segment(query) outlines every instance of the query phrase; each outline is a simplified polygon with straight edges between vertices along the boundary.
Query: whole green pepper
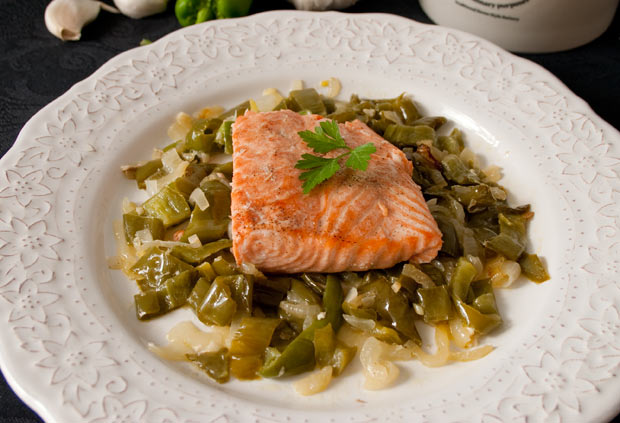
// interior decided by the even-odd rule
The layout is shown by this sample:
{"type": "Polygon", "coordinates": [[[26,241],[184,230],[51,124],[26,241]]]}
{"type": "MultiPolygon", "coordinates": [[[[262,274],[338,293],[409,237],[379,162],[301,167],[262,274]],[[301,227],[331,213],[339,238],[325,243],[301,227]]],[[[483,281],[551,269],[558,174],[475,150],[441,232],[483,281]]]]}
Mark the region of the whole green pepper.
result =
{"type": "Polygon", "coordinates": [[[175,6],[175,14],[179,22],[183,26],[187,26],[213,19],[215,18],[215,2],[212,0],[177,0],[175,6]]]}
{"type": "Polygon", "coordinates": [[[251,6],[252,0],[177,0],[175,6],[175,14],[179,22],[183,26],[187,26],[198,23],[217,18],[218,19],[238,17],[247,15],[251,6]]]}

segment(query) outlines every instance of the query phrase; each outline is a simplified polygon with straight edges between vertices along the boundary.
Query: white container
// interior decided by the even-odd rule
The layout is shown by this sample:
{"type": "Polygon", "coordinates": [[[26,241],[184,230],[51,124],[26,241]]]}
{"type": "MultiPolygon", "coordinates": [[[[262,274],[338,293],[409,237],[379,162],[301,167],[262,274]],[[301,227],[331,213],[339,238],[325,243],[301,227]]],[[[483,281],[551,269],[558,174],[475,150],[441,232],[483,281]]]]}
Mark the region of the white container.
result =
{"type": "Polygon", "coordinates": [[[475,34],[492,41],[502,47],[515,52],[539,53],[566,50],[588,43],[603,33],[609,26],[614,16],[619,0],[420,0],[421,7],[429,17],[438,24],[463,30],[475,34]]]}

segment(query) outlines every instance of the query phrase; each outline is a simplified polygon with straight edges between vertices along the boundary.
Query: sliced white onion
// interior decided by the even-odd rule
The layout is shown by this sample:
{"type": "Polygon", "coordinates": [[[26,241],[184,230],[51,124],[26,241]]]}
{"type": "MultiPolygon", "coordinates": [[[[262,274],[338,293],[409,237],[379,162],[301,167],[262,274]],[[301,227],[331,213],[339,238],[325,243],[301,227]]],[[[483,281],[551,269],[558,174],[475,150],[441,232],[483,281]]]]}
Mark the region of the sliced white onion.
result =
{"type": "Polygon", "coordinates": [[[155,184],[151,183],[149,186],[149,178],[145,182],[146,188],[149,195],[154,195],[165,186],[173,182],[178,178],[184,175],[189,162],[184,161],[180,161],[178,166],[173,172],[166,175],[160,178],[153,180],[155,184]]]}
{"type": "Polygon", "coordinates": [[[460,154],[460,156],[461,160],[467,164],[470,168],[479,168],[480,164],[479,159],[475,153],[471,150],[468,148],[464,148],[460,154]]]}
{"type": "Polygon", "coordinates": [[[257,269],[255,265],[251,263],[242,263],[240,266],[240,270],[245,274],[254,276],[260,279],[266,279],[266,277],[261,271],[257,269]]]}
{"type": "Polygon", "coordinates": [[[371,307],[375,303],[375,299],[376,295],[373,293],[369,292],[359,296],[357,297],[360,298],[360,304],[362,308],[367,308],[371,307]]]}
{"type": "Polygon", "coordinates": [[[175,121],[168,129],[167,134],[171,140],[176,141],[184,138],[191,129],[193,124],[193,118],[188,114],[184,112],[180,112],[175,116],[175,121]]]}
{"type": "Polygon", "coordinates": [[[227,179],[225,175],[219,172],[215,172],[217,173],[212,173],[203,179],[203,181],[208,181],[215,180],[220,182],[227,186],[229,188],[231,188],[231,184],[229,180],[227,179]]]}
{"type": "Polygon", "coordinates": [[[408,343],[407,346],[412,349],[412,350],[423,365],[430,367],[439,367],[445,365],[448,361],[450,357],[450,351],[449,344],[450,342],[447,325],[443,324],[440,324],[435,327],[435,346],[436,350],[434,354],[430,354],[425,351],[415,343],[408,343]]]}
{"type": "Polygon", "coordinates": [[[325,80],[321,81],[320,85],[323,87],[328,87],[329,89],[327,93],[327,97],[330,98],[334,98],[338,96],[340,92],[342,87],[341,83],[337,78],[331,77],[330,76],[329,80],[325,80]]]}
{"type": "Polygon", "coordinates": [[[198,187],[193,190],[189,197],[190,204],[195,205],[202,211],[206,210],[210,205],[202,189],[198,187]]]}
{"type": "Polygon", "coordinates": [[[521,269],[519,264],[517,262],[509,260],[505,260],[501,267],[501,272],[507,276],[505,283],[500,287],[504,288],[509,287],[512,283],[518,279],[521,273],[521,269]]]}
{"type": "Polygon", "coordinates": [[[187,354],[210,352],[215,352],[227,346],[227,340],[230,335],[230,327],[226,326],[221,327],[217,326],[205,326],[206,331],[201,330],[188,320],[177,324],[168,332],[167,336],[168,344],[165,346],[157,346],[153,344],[149,344],[149,349],[165,359],[172,360],[185,360],[187,354]]]}
{"type": "Polygon", "coordinates": [[[293,81],[292,81],[290,90],[292,91],[297,90],[302,90],[304,87],[304,81],[302,80],[295,80],[293,81]]]}
{"type": "Polygon", "coordinates": [[[306,330],[315,320],[310,316],[309,315],[305,317],[302,326],[302,330],[306,330]]]}
{"type": "Polygon", "coordinates": [[[145,228],[136,232],[133,240],[132,243],[134,247],[139,248],[146,242],[154,241],[151,233],[149,229],[145,228]]]}
{"type": "Polygon", "coordinates": [[[510,260],[508,260],[501,256],[499,256],[487,262],[485,270],[486,276],[490,278],[493,287],[502,288],[508,288],[514,281],[518,279],[521,273],[521,269],[518,263],[510,260]]]}
{"type": "Polygon", "coordinates": [[[338,341],[350,346],[355,346],[359,350],[365,341],[368,336],[366,332],[361,331],[353,327],[345,321],[345,323],[341,327],[337,334],[338,341]]]}
{"type": "Polygon", "coordinates": [[[392,361],[405,361],[414,359],[416,356],[415,354],[409,346],[414,341],[408,341],[404,345],[384,344],[384,349],[383,354],[386,359],[392,361]]]}
{"type": "Polygon", "coordinates": [[[455,344],[460,348],[468,348],[472,345],[474,333],[475,333],[474,329],[465,325],[460,317],[455,317],[449,321],[449,325],[451,337],[455,344]]]}
{"type": "Polygon", "coordinates": [[[123,225],[121,221],[117,221],[113,222],[114,236],[116,244],[117,258],[110,261],[118,268],[123,270],[127,275],[132,276],[129,270],[137,260],[135,249],[131,246],[127,244],[125,237],[123,225]]]}
{"type": "Polygon", "coordinates": [[[472,349],[461,351],[455,351],[450,353],[450,359],[456,361],[471,361],[479,359],[484,357],[495,349],[492,345],[485,345],[480,347],[472,349]]]}
{"type": "Polygon", "coordinates": [[[390,361],[384,359],[384,346],[382,342],[373,337],[369,337],[364,343],[360,351],[360,360],[362,364],[365,379],[364,384],[364,388],[370,390],[376,390],[384,388],[393,383],[399,375],[399,369],[390,361]]]}
{"type": "Polygon", "coordinates": [[[193,234],[188,238],[188,242],[191,247],[195,248],[199,248],[203,245],[202,244],[199,237],[195,234],[193,234]]]}
{"type": "Polygon", "coordinates": [[[295,391],[299,394],[305,396],[313,395],[323,391],[328,387],[331,381],[333,370],[331,366],[326,366],[321,369],[313,372],[307,376],[299,380],[293,384],[295,391]]]}
{"type": "Polygon", "coordinates": [[[136,205],[135,203],[130,201],[127,197],[124,197],[122,203],[122,210],[123,214],[131,213],[135,211],[136,209],[136,205]]]}
{"type": "Polygon", "coordinates": [[[485,174],[486,178],[489,182],[498,182],[501,178],[501,168],[497,166],[493,165],[484,169],[483,172],[485,174]]]}
{"type": "Polygon", "coordinates": [[[363,113],[367,115],[368,117],[373,118],[374,118],[376,111],[375,109],[362,109],[363,113]]]}
{"type": "Polygon", "coordinates": [[[255,100],[256,104],[260,112],[272,111],[284,98],[275,88],[268,88],[263,91],[263,96],[255,100]]]}
{"type": "Polygon", "coordinates": [[[210,107],[207,107],[203,108],[196,114],[197,118],[201,119],[205,119],[214,118],[219,116],[224,113],[225,109],[219,106],[214,106],[210,107]]]}
{"type": "Polygon", "coordinates": [[[190,162],[193,161],[197,154],[197,152],[195,151],[188,151],[190,152],[185,152],[181,154],[181,156],[182,160],[190,162]]]}
{"type": "Polygon", "coordinates": [[[424,309],[420,304],[414,303],[413,304],[413,308],[417,315],[423,316],[424,314],[424,309]]]}
{"type": "Polygon", "coordinates": [[[321,307],[318,305],[313,305],[305,303],[295,303],[288,301],[280,301],[279,307],[287,314],[299,319],[304,319],[308,317],[314,320],[321,311],[321,307]]]}
{"type": "Polygon", "coordinates": [[[162,160],[162,164],[165,169],[168,173],[172,173],[182,162],[182,160],[179,155],[175,148],[171,148],[171,149],[163,153],[161,160],[162,160]]]}
{"type": "Polygon", "coordinates": [[[490,191],[493,198],[500,201],[506,200],[507,196],[507,195],[506,191],[501,188],[497,187],[490,187],[490,191]]]}
{"type": "Polygon", "coordinates": [[[357,298],[358,293],[357,289],[354,287],[352,287],[348,292],[344,299],[344,302],[348,302],[350,303],[356,296],[357,298]]]}
{"type": "Polygon", "coordinates": [[[148,195],[151,196],[155,195],[159,191],[158,188],[158,183],[156,179],[147,179],[143,182],[145,182],[145,189],[148,195]]]}
{"type": "Polygon", "coordinates": [[[370,319],[359,318],[359,317],[347,314],[343,314],[343,317],[346,322],[354,328],[367,332],[372,332],[376,325],[376,323],[374,320],[370,319]]]}

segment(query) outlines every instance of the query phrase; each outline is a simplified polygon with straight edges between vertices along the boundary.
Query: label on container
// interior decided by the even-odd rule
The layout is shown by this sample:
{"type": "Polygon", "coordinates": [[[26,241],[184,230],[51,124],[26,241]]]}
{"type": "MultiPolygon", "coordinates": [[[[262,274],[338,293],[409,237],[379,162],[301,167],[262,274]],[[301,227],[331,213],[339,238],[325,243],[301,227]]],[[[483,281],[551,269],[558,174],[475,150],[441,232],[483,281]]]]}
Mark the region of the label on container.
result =
{"type": "Polygon", "coordinates": [[[518,9],[526,4],[531,0],[462,0],[454,0],[457,5],[473,12],[494,18],[518,22],[520,18],[518,9]]]}

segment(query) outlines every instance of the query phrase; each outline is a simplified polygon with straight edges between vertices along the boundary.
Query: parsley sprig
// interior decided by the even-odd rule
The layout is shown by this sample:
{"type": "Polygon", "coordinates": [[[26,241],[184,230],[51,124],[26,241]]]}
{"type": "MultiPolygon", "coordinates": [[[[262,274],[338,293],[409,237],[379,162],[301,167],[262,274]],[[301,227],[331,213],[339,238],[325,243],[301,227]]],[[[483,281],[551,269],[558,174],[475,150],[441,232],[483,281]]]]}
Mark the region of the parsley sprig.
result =
{"type": "Polygon", "coordinates": [[[345,165],[351,169],[366,171],[371,154],[376,153],[376,148],[373,143],[369,143],[359,146],[354,149],[347,146],[339,131],[338,123],[334,121],[323,121],[316,127],[314,132],[307,130],[297,133],[307,145],[316,153],[324,154],[339,149],[343,149],[348,151],[333,158],[328,158],[310,154],[303,154],[301,159],[296,163],[295,168],[305,170],[299,175],[300,180],[304,181],[302,186],[304,194],[308,194],[313,188],[333,176],[341,167],[339,161],[340,159],[348,156],[345,165]]]}

